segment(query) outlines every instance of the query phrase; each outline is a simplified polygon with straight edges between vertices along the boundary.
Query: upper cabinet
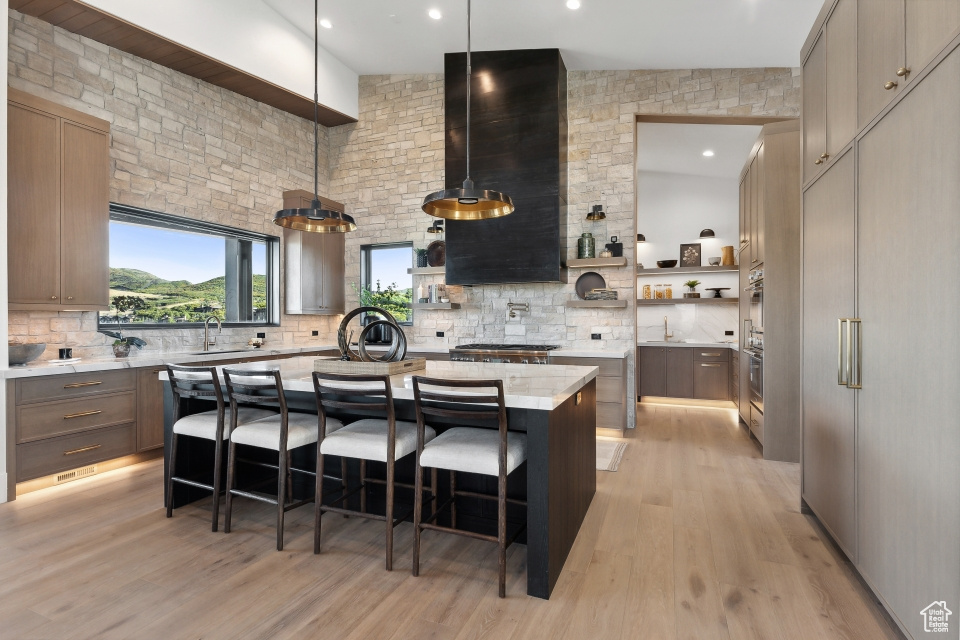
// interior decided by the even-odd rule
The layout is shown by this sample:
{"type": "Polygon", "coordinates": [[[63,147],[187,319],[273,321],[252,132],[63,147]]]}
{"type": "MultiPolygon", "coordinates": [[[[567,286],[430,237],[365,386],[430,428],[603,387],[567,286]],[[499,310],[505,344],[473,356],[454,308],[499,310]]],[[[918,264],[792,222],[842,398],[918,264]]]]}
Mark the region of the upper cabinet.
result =
{"type": "Polygon", "coordinates": [[[852,140],[857,130],[857,0],[839,0],[815,38],[814,43],[804,60],[802,90],[804,120],[803,125],[803,178],[805,183],[815,176],[852,140]]]}
{"type": "Polygon", "coordinates": [[[88,115],[10,88],[8,98],[8,232],[9,308],[19,310],[107,310],[109,303],[109,123],[88,115]]]}
{"type": "Polygon", "coordinates": [[[858,127],[864,127],[915,77],[917,72],[938,54],[960,27],[960,2],[953,0],[860,0],[858,10],[858,84],[860,96],[858,127]]]}
{"type": "MultiPolygon", "coordinates": [[[[345,313],[345,239],[343,233],[316,233],[285,229],[283,233],[284,256],[284,305],[286,314],[335,315],[345,313]]],[[[311,204],[312,196],[308,191],[298,190],[284,193],[283,208],[308,208],[311,204]]],[[[321,204],[328,209],[344,212],[344,205],[321,197],[321,204]]]]}

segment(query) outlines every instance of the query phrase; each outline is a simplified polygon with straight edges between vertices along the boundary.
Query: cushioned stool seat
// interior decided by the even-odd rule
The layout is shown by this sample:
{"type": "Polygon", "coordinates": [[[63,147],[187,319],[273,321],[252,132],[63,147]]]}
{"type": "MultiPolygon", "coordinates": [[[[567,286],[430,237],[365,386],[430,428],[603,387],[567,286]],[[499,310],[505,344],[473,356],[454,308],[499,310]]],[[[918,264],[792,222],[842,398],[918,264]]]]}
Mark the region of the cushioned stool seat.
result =
{"type": "MultiPolygon", "coordinates": [[[[231,434],[231,439],[237,444],[259,447],[265,449],[280,451],[281,417],[278,413],[269,417],[237,427],[231,434]]],[[[290,412],[288,418],[287,451],[303,446],[314,443],[318,440],[318,419],[316,415],[290,412]]],[[[344,427],[339,420],[327,418],[326,427],[328,433],[344,427]]]]}
{"type": "MultiPolygon", "coordinates": [[[[459,427],[450,429],[426,443],[420,457],[421,467],[435,468],[494,476],[499,476],[499,457],[500,435],[496,429],[459,427]]],[[[507,432],[507,459],[506,474],[512,473],[526,458],[526,435],[521,433],[507,432]]]]}
{"type": "MultiPolygon", "coordinates": [[[[383,462],[387,462],[388,420],[372,418],[359,420],[333,432],[330,425],[332,419],[328,418],[327,434],[321,444],[321,454],[332,455],[383,462]]],[[[417,423],[396,421],[395,455],[393,459],[397,460],[415,451],[417,446],[417,423]]],[[[436,435],[436,431],[428,426],[425,433],[425,441],[429,443],[436,435]]]]}
{"type": "MultiPolygon", "coordinates": [[[[177,434],[215,440],[216,436],[218,409],[186,416],[176,421],[173,427],[173,432],[177,434]]],[[[271,410],[246,407],[240,407],[238,411],[238,426],[277,414],[271,410]]],[[[226,412],[223,439],[229,440],[229,408],[226,412]]]]}

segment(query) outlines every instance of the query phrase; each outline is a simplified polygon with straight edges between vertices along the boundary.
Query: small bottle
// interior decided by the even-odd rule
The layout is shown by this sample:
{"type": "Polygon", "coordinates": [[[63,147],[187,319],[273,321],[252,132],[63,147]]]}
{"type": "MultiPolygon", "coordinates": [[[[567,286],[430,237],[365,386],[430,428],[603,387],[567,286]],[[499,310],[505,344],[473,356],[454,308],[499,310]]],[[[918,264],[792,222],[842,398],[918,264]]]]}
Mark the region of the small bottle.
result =
{"type": "Polygon", "coordinates": [[[424,284],[420,283],[417,288],[417,302],[420,302],[425,298],[423,285],[424,284]]]}
{"type": "Polygon", "coordinates": [[[651,285],[647,284],[643,285],[643,299],[647,300],[652,298],[651,297],[651,285]]]}
{"type": "Polygon", "coordinates": [[[667,284],[666,286],[665,284],[664,294],[664,298],[667,299],[672,299],[673,297],[673,291],[672,284],[667,284]]]}

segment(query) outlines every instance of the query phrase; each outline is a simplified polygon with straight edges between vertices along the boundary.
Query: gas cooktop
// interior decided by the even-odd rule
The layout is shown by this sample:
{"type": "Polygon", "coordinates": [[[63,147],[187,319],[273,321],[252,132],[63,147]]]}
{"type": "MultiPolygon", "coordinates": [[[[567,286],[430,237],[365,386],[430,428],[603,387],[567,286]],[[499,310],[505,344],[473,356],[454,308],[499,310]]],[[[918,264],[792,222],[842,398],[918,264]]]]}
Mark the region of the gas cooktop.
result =
{"type": "Polygon", "coordinates": [[[491,344],[478,343],[474,344],[456,345],[455,350],[478,350],[501,351],[547,351],[559,349],[560,345],[529,345],[507,344],[491,344]]]}

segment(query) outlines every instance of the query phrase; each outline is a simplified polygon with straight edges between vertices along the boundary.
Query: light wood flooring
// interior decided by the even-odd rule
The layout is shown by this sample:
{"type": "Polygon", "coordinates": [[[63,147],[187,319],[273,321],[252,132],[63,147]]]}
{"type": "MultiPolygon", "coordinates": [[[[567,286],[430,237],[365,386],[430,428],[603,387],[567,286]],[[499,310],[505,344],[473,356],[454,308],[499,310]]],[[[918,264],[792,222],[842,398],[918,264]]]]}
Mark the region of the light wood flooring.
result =
{"type": "Polygon", "coordinates": [[[598,472],[598,492],[550,602],[526,597],[524,546],[510,548],[506,600],[497,599],[495,545],[426,531],[420,578],[410,576],[411,525],[398,527],[394,572],[383,571],[382,523],[326,514],[322,555],[312,555],[312,510],[310,506],[288,513],[285,551],[275,552],[272,508],[237,499],[233,533],[210,533],[208,500],[183,508],[167,520],[161,507],[162,462],[155,461],[26,495],[0,508],[0,637],[7,639],[212,638],[438,639],[730,639],[897,638],[877,604],[808,516],[799,513],[798,465],[765,462],[729,410],[639,405],[637,430],[627,433],[627,448],[618,473],[598,472]]]}

